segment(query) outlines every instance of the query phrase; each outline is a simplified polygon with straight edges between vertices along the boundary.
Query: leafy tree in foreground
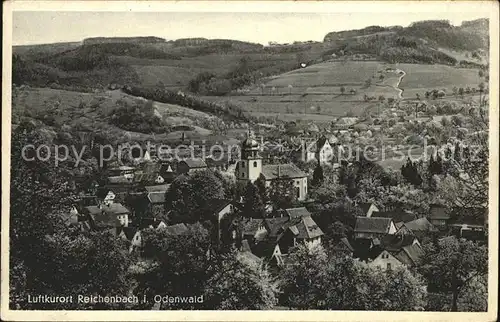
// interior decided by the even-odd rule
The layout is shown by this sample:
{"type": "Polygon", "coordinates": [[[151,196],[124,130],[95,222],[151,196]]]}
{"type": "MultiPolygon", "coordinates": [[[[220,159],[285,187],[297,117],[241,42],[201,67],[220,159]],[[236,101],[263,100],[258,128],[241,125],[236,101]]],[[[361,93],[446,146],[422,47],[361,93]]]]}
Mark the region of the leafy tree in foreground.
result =
{"type": "Polygon", "coordinates": [[[451,311],[458,311],[458,303],[460,296],[465,295],[464,291],[472,282],[478,278],[484,277],[488,272],[488,264],[487,247],[479,245],[477,243],[463,239],[458,239],[454,237],[448,237],[441,240],[436,244],[430,243],[424,246],[425,254],[420,270],[423,276],[427,278],[428,282],[429,291],[435,291],[448,293],[452,293],[452,300],[451,311]]]}
{"type": "Polygon", "coordinates": [[[204,305],[206,309],[239,310],[263,310],[273,308],[277,302],[276,296],[278,292],[277,284],[273,279],[265,267],[260,262],[255,262],[251,259],[247,259],[235,252],[232,252],[219,259],[212,269],[213,274],[207,282],[205,287],[204,296],[204,305]]]}
{"type": "MultiPolygon", "coordinates": [[[[154,295],[199,296],[203,293],[204,286],[209,277],[208,270],[211,260],[209,260],[210,250],[210,238],[209,233],[200,223],[188,226],[188,231],[177,234],[171,234],[166,230],[159,230],[147,229],[143,231],[143,255],[146,261],[140,261],[134,265],[133,270],[137,285],[134,293],[141,298],[146,294],[148,299],[152,300],[154,295]]],[[[182,303],[171,304],[171,309],[178,308],[187,309],[198,308],[198,304],[182,303]]]]}

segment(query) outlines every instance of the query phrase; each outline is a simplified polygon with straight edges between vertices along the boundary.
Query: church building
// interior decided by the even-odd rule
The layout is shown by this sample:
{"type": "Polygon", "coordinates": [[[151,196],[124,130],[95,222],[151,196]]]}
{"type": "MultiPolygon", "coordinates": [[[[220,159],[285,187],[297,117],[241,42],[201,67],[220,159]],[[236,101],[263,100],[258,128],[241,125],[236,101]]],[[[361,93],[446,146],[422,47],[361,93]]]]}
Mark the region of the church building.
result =
{"type": "Polygon", "coordinates": [[[292,180],[295,188],[295,192],[298,200],[302,201],[306,199],[307,191],[307,175],[295,165],[291,163],[285,164],[278,164],[262,165],[262,158],[260,155],[261,148],[258,142],[248,135],[247,139],[242,142],[241,159],[236,166],[235,175],[237,180],[255,182],[259,177],[262,174],[266,182],[266,186],[270,186],[273,180],[288,179],[292,180]]]}

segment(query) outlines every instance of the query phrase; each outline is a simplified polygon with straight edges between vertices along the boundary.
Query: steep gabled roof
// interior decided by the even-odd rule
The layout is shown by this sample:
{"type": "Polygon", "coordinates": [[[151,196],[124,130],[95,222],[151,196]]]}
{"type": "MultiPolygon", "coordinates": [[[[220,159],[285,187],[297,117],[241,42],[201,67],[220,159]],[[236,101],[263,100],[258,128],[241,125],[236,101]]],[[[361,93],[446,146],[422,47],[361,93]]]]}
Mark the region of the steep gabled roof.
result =
{"type": "Polygon", "coordinates": [[[132,240],[135,235],[139,230],[135,227],[121,227],[120,229],[125,235],[125,236],[129,241],[132,240]]]}
{"type": "Polygon", "coordinates": [[[158,192],[162,191],[164,192],[168,190],[170,186],[170,184],[159,184],[161,185],[157,185],[145,186],[144,189],[148,192],[158,192]]]}
{"type": "Polygon", "coordinates": [[[262,168],[262,174],[266,180],[273,180],[278,178],[278,167],[279,169],[279,178],[302,178],[307,176],[303,171],[293,164],[280,164],[278,165],[264,165],[262,168]]]}
{"type": "Polygon", "coordinates": [[[293,208],[285,209],[286,214],[291,218],[299,218],[304,217],[311,216],[311,213],[304,207],[301,207],[297,208],[293,208]]]}
{"type": "Polygon", "coordinates": [[[227,199],[213,199],[209,201],[210,208],[212,213],[218,213],[228,205],[232,203],[232,201],[227,199]]]}
{"type": "Polygon", "coordinates": [[[164,204],[166,200],[166,192],[164,191],[161,191],[157,192],[152,192],[148,193],[148,200],[149,200],[151,204],[164,204]]]}
{"type": "Polygon", "coordinates": [[[395,211],[374,212],[372,213],[371,217],[373,218],[377,217],[386,218],[390,218],[396,223],[404,222],[408,222],[412,221],[416,219],[416,215],[411,213],[406,212],[402,210],[393,210],[395,211]]]}
{"type": "Polygon", "coordinates": [[[392,235],[386,235],[382,238],[381,242],[384,248],[390,251],[398,251],[402,249],[402,248],[413,244],[416,238],[416,237],[411,235],[405,234],[396,234],[392,235]]]}
{"type": "Polygon", "coordinates": [[[130,214],[130,212],[126,207],[119,203],[113,203],[109,205],[102,205],[102,211],[106,213],[112,214],[116,216],[116,215],[125,214],[130,214]]]}
{"type": "Polygon", "coordinates": [[[245,221],[242,221],[242,230],[243,236],[254,236],[258,230],[260,225],[263,221],[263,219],[257,219],[251,218],[245,221]]]}
{"type": "Polygon", "coordinates": [[[132,180],[126,177],[122,176],[109,176],[107,179],[107,183],[110,184],[128,184],[132,183],[132,180]]]}
{"type": "Polygon", "coordinates": [[[285,230],[286,230],[285,224],[289,221],[289,218],[285,217],[280,217],[276,218],[268,218],[264,219],[264,223],[267,228],[270,237],[275,238],[279,236],[285,230]]]}
{"type": "Polygon", "coordinates": [[[388,233],[389,231],[392,220],[391,218],[365,217],[356,217],[355,232],[379,233],[388,233]]]}
{"type": "Polygon", "coordinates": [[[207,165],[203,159],[195,158],[188,158],[180,162],[185,162],[188,167],[192,169],[195,168],[206,168],[207,166],[207,165]]]}
{"type": "Polygon", "coordinates": [[[437,229],[426,219],[428,218],[423,217],[404,224],[407,228],[414,232],[423,231],[434,231],[437,229]]]}
{"type": "Polygon", "coordinates": [[[354,248],[350,243],[346,237],[343,237],[334,247],[335,250],[346,250],[352,252],[354,252],[354,248]]]}

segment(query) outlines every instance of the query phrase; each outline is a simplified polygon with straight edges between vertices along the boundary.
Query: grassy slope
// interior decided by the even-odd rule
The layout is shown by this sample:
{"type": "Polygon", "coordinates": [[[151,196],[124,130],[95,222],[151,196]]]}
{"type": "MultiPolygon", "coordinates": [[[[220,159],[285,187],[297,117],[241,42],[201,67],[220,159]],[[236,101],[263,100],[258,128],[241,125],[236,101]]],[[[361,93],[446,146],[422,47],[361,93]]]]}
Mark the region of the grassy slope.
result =
{"type": "MultiPolygon", "coordinates": [[[[46,88],[26,88],[17,90],[18,94],[13,97],[13,124],[28,113],[32,118],[45,113],[52,107],[58,105],[60,113],[56,116],[57,124],[71,126],[82,126],[97,130],[103,130],[108,131],[116,135],[125,137],[125,132],[129,133],[131,140],[144,140],[152,138],[150,134],[137,133],[123,130],[109,123],[108,115],[120,105],[116,102],[120,100],[130,104],[144,104],[145,100],[127,95],[119,91],[107,91],[96,93],[84,93],[46,88]]],[[[210,118],[215,116],[176,105],[154,102],[154,106],[157,112],[171,125],[192,125],[191,118],[210,118]]],[[[206,136],[211,134],[209,130],[195,126],[189,135],[196,136],[206,136]]],[[[167,135],[163,134],[155,135],[155,139],[160,140],[180,136],[181,133],[172,132],[167,135]]]]}

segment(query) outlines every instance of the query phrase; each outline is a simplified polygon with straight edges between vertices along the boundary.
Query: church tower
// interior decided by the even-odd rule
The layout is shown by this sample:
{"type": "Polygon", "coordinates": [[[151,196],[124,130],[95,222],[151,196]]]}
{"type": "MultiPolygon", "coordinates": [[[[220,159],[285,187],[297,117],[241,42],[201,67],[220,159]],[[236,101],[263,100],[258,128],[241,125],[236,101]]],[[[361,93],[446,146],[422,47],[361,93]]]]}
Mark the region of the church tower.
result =
{"type": "Polygon", "coordinates": [[[262,171],[262,159],[259,153],[260,151],[260,147],[257,141],[253,137],[249,131],[247,139],[243,141],[241,148],[241,159],[238,163],[236,169],[236,176],[237,180],[248,181],[255,182],[260,175],[262,171]]]}

